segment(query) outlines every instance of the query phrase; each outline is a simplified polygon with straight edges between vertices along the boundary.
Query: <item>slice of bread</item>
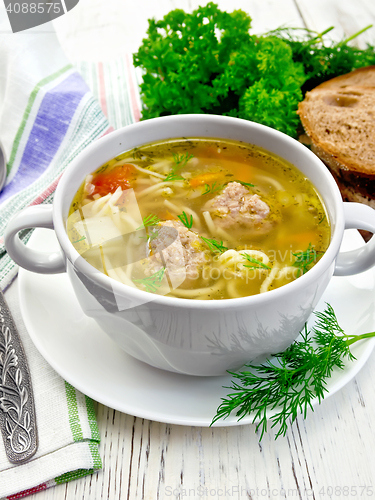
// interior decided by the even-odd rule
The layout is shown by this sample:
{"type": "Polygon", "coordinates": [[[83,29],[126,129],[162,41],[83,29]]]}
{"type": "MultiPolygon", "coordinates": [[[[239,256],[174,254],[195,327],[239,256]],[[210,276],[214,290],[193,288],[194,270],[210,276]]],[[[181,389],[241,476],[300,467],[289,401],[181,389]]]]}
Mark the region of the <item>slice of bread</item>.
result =
{"type": "Polygon", "coordinates": [[[306,94],[305,99],[299,104],[298,113],[304,128],[311,141],[311,148],[323,161],[328,167],[336,180],[345,201],[353,201],[365,203],[375,208],[375,66],[369,66],[335,78],[325,82],[306,94]]]}

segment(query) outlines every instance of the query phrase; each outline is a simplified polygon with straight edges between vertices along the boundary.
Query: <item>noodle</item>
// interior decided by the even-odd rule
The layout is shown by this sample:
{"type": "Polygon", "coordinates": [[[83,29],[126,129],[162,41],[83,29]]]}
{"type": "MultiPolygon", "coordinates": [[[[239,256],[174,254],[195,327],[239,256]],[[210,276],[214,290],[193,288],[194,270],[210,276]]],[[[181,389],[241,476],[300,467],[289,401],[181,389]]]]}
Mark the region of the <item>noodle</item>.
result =
{"type": "Polygon", "coordinates": [[[111,196],[111,194],[107,194],[107,195],[93,202],[91,202],[90,209],[93,214],[98,214],[98,213],[107,203],[111,196]]]}
{"type": "Polygon", "coordinates": [[[181,186],[182,183],[178,183],[172,181],[168,182],[158,182],[157,184],[153,185],[148,188],[143,190],[137,195],[137,199],[140,199],[150,194],[157,195],[156,191],[160,188],[160,193],[163,188],[170,186],[178,187],[182,187],[181,186]]]}
{"type": "Polygon", "coordinates": [[[216,236],[223,239],[228,242],[234,242],[235,240],[229,234],[229,233],[222,228],[220,227],[216,227],[216,236]]]}
{"type": "Polygon", "coordinates": [[[242,250],[238,252],[241,254],[246,254],[259,260],[260,259],[261,259],[262,263],[266,265],[270,262],[270,260],[268,256],[263,252],[256,250],[242,250]]]}
{"type": "Polygon", "coordinates": [[[125,222],[134,230],[135,230],[140,227],[139,223],[136,222],[132,217],[125,213],[121,213],[120,215],[121,219],[125,222]]]}
{"type": "Polygon", "coordinates": [[[152,164],[152,168],[158,170],[162,168],[166,169],[170,163],[170,160],[162,160],[160,161],[152,164]]]}
{"type": "Polygon", "coordinates": [[[119,187],[108,201],[108,207],[110,210],[109,214],[112,218],[113,221],[117,227],[120,231],[123,230],[123,226],[119,209],[120,208],[114,204],[118,201],[122,194],[122,190],[119,187]]]}
{"type": "Polygon", "coordinates": [[[276,180],[275,178],[268,176],[258,176],[258,183],[259,181],[261,182],[265,185],[267,186],[271,185],[276,191],[284,190],[284,188],[281,183],[276,180]]]}
{"type": "Polygon", "coordinates": [[[217,234],[216,233],[216,228],[212,220],[210,213],[207,211],[206,211],[202,213],[202,214],[207,225],[208,229],[211,233],[213,235],[217,234]]]}
{"type": "Polygon", "coordinates": [[[263,293],[269,290],[269,288],[274,280],[276,276],[279,271],[279,267],[276,265],[275,264],[270,273],[263,282],[260,288],[260,293],[263,293]]]}
{"type": "Polygon", "coordinates": [[[104,263],[108,275],[114,279],[123,283],[129,286],[136,288],[136,286],[133,282],[122,269],[121,267],[117,267],[115,268],[112,264],[110,260],[107,255],[101,254],[103,255],[104,263]]]}
{"type": "Polygon", "coordinates": [[[193,216],[193,221],[194,221],[196,226],[200,229],[202,226],[200,219],[198,215],[195,211],[190,208],[186,206],[181,206],[182,212],[188,213],[186,214],[193,216]]]}
{"type": "Polygon", "coordinates": [[[132,164],[135,169],[139,171],[147,174],[150,175],[157,177],[161,179],[164,179],[165,177],[166,176],[152,171],[150,170],[144,169],[134,164],[132,164]]]}
{"type": "Polygon", "coordinates": [[[234,249],[230,249],[221,254],[218,259],[220,263],[224,264],[225,265],[233,265],[238,263],[243,262],[243,258],[242,258],[240,253],[234,249]]]}
{"type": "Polygon", "coordinates": [[[180,208],[178,207],[174,204],[167,200],[164,200],[164,205],[168,207],[169,209],[173,210],[176,214],[180,213],[180,208]]]}
{"type": "Polygon", "coordinates": [[[177,293],[177,295],[183,298],[191,298],[199,296],[197,295],[205,294],[207,295],[214,292],[219,291],[220,287],[220,282],[218,282],[215,287],[210,287],[200,288],[193,290],[188,290],[179,288],[171,291],[173,295],[177,293]]]}
{"type": "Polygon", "coordinates": [[[126,274],[129,279],[130,281],[131,279],[132,270],[134,265],[134,264],[128,264],[126,267],[126,274]]]}
{"type": "Polygon", "coordinates": [[[159,179],[150,178],[150,177],[148,178],[142,178],[138,179],[133,183],[137,185],[137,186],[140,185],[145,184],[150,185],[150,183],[155,182],[153,183],[158,183],[160,182],[159,179]]]}
{"type": "Polygon", "coordinates": [[[185,194],[186,195],[181,194],[180,196],[182,197],[183,196],[190,200],[200,197],[203,194],[199,191],[201,190],[191,190],[187,195],[185,194]]]}
{"type": "Polygon", "coordinates": [[[223,229],[221,227],[217,227],[214,223],[211,216],[210,212],[206,211],[202,213],[202,214],[206,223],[208,228],[212,235],[220,238],[223,239],[228,242],[232,242],[234,241],[232,237],[223,229]]]}
{"type": "Polygon", "coordinates": [[[188,207],[186,206],[181,206],[179,207],[173,203],[168,200],[164,200],[164,205],[171,210],[177,215],[181,214],[184,212],[189,215],[193,216],[193,220],[195,221],[197,227],[200,228],[202,227],[198,216],[196,212],[188,207]]]}

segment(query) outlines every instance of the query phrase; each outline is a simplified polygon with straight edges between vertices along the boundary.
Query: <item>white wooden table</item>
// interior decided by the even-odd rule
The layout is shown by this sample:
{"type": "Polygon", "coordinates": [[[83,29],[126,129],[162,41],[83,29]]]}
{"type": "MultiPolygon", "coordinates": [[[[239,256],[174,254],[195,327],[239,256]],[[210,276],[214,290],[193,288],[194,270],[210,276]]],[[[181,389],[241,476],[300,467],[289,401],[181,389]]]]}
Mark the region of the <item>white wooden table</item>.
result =
{"type": "MultiPolygon", "coordinates": [[[[284,437],[275,441],[273,431],[269,432],[259,445],[253,425],[218,428],[185,427],[154,422],[127,415],[98,404],[97,414],[101,435],[101,454],[103,461],[103,470],[91,476],[47,490],[31,497],[39,500],[62,499],[113,499],[216,498],[255,499],[266,498],[365,498],[375,495],[375,464],[373,460],[375,445],[375,352],[355,379],[308,415],[306,421],[300,417],[284,437]]],[[[61,44],[72,62],[83,60],[104,61],[138,49],[146,30],[148,17],[160,18],[175,7],[190,11],[207,0],[80,0],[79,4],[68,14],[54,22],[61,44]]],[[[337,28],[331,34],[337,39],[351,35],[370,23],[375,23],[375,0],[222,0],[217,2],[220,8],[230,11],[238,7],[248,12],[253,19],[253,32],[259,33],[284,25],[298,27],[302,26],[321,31],[332,25],[337,28]]],[[[359,46],[369,42],[375,45],[375,27],[358,39],[359,46]]]]}

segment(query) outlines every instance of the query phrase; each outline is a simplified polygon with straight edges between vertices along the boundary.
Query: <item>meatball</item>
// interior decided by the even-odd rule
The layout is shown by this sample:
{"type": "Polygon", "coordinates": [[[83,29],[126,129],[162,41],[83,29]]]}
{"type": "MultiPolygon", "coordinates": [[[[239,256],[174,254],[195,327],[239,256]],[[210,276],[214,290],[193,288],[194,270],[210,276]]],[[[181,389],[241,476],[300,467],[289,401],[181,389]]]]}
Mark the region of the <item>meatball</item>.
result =
{"type": "Polygon", "coordinates": [[[179,220],[162,221],[158,226],[153,229],[152,235],[150,243],[151,255],[149,261],[152,263],[147,273],[152,274],[164,267],[167,269],[169,277],[174,288],[186,280],[198,279],[204,266],[210,261],[210,256],[197,234],[185,227],[179,220]]]}
{"type": "Polygon", "coordinates": [[[256,194],[251,194],[246,187],[236,181],[228,183],[222,193],[209,201],[205,206],[205,210],[209,211],[211,215],[216,216],[215,222],[223,228],[229,228],[235,224],[239,224],[246,227],[250,227],[259,226],[270,213],[270,207],[256,194]]]}

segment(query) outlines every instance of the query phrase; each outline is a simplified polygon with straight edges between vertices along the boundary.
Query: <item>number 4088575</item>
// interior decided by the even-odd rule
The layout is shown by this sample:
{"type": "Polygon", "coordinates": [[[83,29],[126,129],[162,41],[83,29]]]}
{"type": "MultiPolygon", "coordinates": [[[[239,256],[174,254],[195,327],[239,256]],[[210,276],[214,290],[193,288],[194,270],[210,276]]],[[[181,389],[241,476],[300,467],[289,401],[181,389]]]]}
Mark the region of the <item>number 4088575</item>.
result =
{"type": "Polygon", "coordinates": [[[60,3],[49,2],[31,3],[22,2],[24,3],[14,3],[10,2],[6,8],[7,12],[16,14],[21,13],[27,13],[31,14],[36,13],[42,14],[43,13],[52,13],[57,14],[61,12],[62,8],[60,3]]]}

